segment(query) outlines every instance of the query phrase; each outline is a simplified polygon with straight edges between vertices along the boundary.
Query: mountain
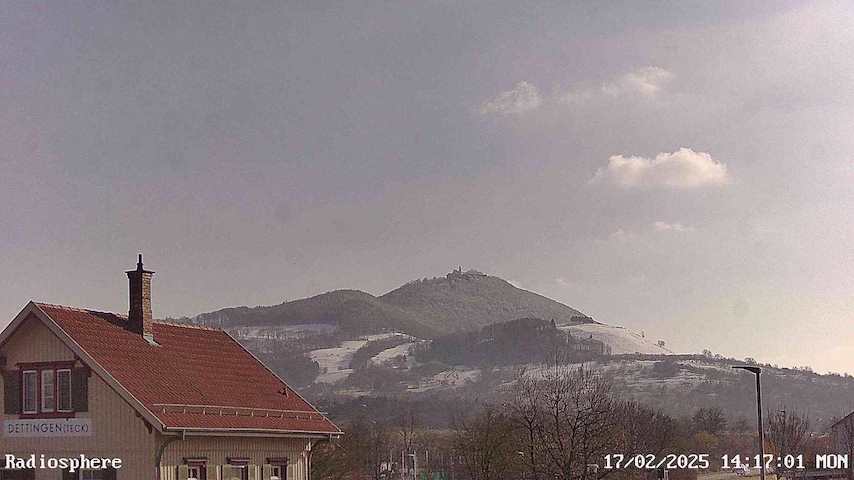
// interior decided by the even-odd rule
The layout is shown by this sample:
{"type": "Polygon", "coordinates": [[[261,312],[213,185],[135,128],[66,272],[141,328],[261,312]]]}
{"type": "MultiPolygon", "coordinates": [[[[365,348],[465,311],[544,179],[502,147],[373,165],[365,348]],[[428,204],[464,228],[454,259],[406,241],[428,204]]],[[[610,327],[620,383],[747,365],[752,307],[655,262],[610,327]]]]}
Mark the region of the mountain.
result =
{"type": "Polygon", "coordinates": [[[227,328],[253,326],[281,327],[303,325],[329,325],[344,333],[365,334],[391,330],[402,332],[421,338],[431,338],[448,333],[478,329],[490,324],[528,317],[554,320],[559,325],[571,325],[595,322],[577,310],[538,294],[515,287],[503,279],[471,270],[465,273],[460,269],[441,277],[410,282],[379,297],[357,290],[338,290],[307,298],[270,306],[228,308],[198,315],[191,322],[227,328]]]}
{"type": "Polygon", "coordinates": [[[193,319],[194,323],[231,328],[245,326],[259,327],[264,326],[328,325],[335,327],[343,333],[360,334],[388,330],[400,331],[423,338],[429,338],[439,333],[431,327],[423,323],[413,314],[392,304],[388,304],[374,296],[360,290],[338,290],[306,298],[288,302],[273,306],[245,307],[228,308],[199,315],[193,319]]]}
{"type": "MultiPolygon", "coordinates": [[[[659,406],[672,415],[691,416],[697,407],[720,407],[732,421],[755,414],[753,377],[734,370],[730,366],[747,362],[714,355],[673,354],[662,340],[626,328],[598,323],[571,307],[514,286],[499,277],[458,269],[442,277],[413,281],[378,297],[359,290],[339,290],[271,306],[227,308],[183,320],[227,329],[239,341],[305,395],[324,406],[337,418],[353,418],[369,411],[381,418],[391,418],[409,405],[417,405],[426,423],[441,426],[459,405],[485,398],[499,399],[522,370],[537,376],[556,359],[596,370],[613,381],[615,390],[626,397],[659,406]]],[[[763,365],[763,392],[769,405],[784,405],[789,409],[807,412],[817,425],[826,426],[832,417],[848,413],[854,388],[854,379],[837,375],[817,375],[809,371],[763,365]]]]}
{"type": "Polygon", "coordinates": [[[472,270],[463,273],[461,269],[439,278],[411,282],[381,296],[381,300],[416,314],[436,330],[442,332],[465,331],[474,330],[493,323],[504,322],[526,317],[532,317],[555,321],[559,325],[594,322],[590,318],[575,309],[541,295],[516,287],[499,277],[491,276],[472,270]]]}

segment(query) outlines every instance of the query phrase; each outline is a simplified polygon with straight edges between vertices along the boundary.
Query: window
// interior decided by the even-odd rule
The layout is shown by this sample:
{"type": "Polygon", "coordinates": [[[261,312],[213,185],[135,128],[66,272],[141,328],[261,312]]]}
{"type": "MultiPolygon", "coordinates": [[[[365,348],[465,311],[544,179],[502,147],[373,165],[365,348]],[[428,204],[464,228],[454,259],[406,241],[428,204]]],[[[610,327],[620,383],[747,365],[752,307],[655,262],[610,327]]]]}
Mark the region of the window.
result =
{"type": "Polygon", "coordinates": [[[201,471],[202,467],[198,466],[188,466],[188,480],[204,480],[201,471]]]}
{"type": "Polygon", "coordinates": [[[270,475],[269,480],[287,480],[287,471],[288,457],[269,457],[266,459],[269,466],[270,475]]]}
{"type": "Polygon", "coordinates": [[[225,480],[248,480],[249,460],[248,458],[235,458],[227,458],[228,464],[228,475],[223,476],[225,480]]]}
{"type": "Polygon", "coordinates": [[[175,478],[184,478],[183,476],[182,469],[186,469],[187,475],[187,480],[207,480],[207,457],[184,457],[184,465],[178,466],[178,476],[175,478]]]}
{"type": "Polygon", "coordinates": [[[73,412],[72,395],[72,368],[73,362],[53,362],[49,363],[33,363],[21,365],[21,415],[59,417],[68,417],[73,412]]]}
{"type": "Polygon", "coordinates": [[[41,411],[48,413],[55,411],[55,399],[56,401],[55,392],[55,370],[41,370],[41,411]]]}
{"type": "Polygon", "coordinates": [[[248,480],[248,465],[229,465],[227,471],[226,469],[227,473],[223,476],[225,480],[248,480]]]}
{"type": "Polygon", "coordinates": [[[60,369],[62,370],[57,370],[56,377],[57,388],[58,410],[62,412],[70,412],[72,409],[71,394],[72,396],[71,387],[71,369],[60,369]]]}
{"type": "Polygon", "coordinates": [[[22,394],[23,398],[22,405],[22,409],[23,413],[37,413],[38,376],[38,372],[33,370],[22,371],[22,394]]]}

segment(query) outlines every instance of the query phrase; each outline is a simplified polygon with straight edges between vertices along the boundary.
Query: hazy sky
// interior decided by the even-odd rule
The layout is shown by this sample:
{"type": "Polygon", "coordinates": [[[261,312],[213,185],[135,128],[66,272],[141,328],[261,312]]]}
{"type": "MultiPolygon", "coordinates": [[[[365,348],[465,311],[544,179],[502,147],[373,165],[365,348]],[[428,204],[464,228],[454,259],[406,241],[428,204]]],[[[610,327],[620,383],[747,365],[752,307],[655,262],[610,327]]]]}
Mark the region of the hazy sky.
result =
{"type": "Polygon", "coordinates": [[[140,250],[153,271],[155,316],[188,315],[225,306],[272,304],[346,286],[380,294],[412,279],[443,274],[460,265],[499,276],[583,310],[601,321],[641,330],[679,351],[711,350],[740,357],[854,373],[854,139],[854,6],[851,2],[633,1],[605,2],[211,2],[0,2],[0,287],[0,326],[32,299],[126,312],[126,276],[140,250]]]}

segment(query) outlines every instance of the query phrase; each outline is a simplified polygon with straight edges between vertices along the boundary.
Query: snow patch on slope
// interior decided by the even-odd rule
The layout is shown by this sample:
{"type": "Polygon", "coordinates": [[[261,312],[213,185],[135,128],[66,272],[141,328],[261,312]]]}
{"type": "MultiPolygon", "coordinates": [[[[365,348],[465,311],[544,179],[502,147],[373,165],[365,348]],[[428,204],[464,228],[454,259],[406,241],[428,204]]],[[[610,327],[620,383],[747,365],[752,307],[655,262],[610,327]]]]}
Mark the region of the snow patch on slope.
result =
{"type": "Polygon", "coordinates": [[[321,373],[315,381],[318,383],[335,383],[347,378],[354,370],[350,368],[350,364],[356,351],[363,347],[370,341],[378,340],[397,335],[396,333],[384,333],[361,337],[356,340],[351,340],[343,341],[339,347],[326,348],[312,351],[308,353],[308,356],[319,364],[321,373]]]}
{"type": "Polygon", "coordinates": [[[634,353],[649,354],[672,354],[673,352],[666,348],[658,345],[653,341],[651,341],[640,334],[623,327],[600,324],[583,324],[577,325],[558,327],[563,330],[569,330],[573,336],[583,338],[591,338],[601,341],[610,346],[612,354],[630,354],[634,353]]]}
{"type": "Polygon", "coordinates": [[[400,356],[405,356],[409,359],[411,349],[419,342],[413,341],[384,350],[371,358],[371,362],[376,365],[381,365],[400,356]]]}

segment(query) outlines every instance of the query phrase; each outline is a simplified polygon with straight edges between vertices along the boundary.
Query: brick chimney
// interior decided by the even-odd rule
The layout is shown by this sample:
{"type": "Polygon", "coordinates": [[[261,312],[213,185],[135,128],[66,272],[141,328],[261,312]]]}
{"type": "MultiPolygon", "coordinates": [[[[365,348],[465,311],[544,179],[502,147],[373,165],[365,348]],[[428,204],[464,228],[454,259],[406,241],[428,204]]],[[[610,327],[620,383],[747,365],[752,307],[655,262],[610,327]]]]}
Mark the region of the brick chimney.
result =
{"type": "Polygon", "coordinates": [[[143,269],[142,254],[139,254],[137,266],[136,270],[126,271],[129,281],[129,305],[127,329],[143,336],[150,342],[154,342],[152,326],[151,291],[151,279],[154,273],[143,269]]]}

